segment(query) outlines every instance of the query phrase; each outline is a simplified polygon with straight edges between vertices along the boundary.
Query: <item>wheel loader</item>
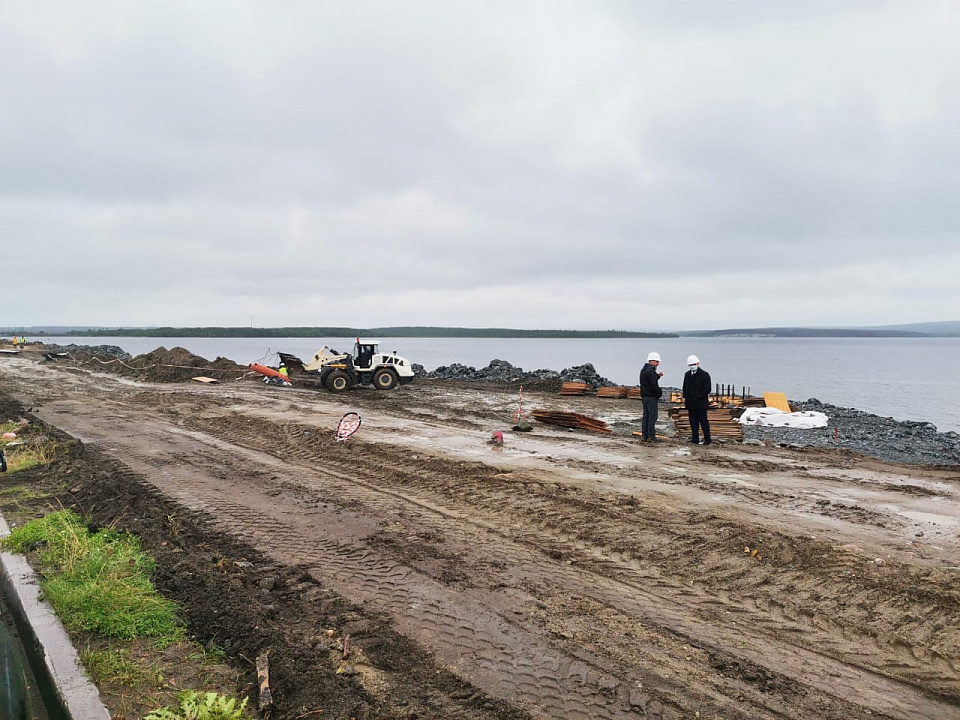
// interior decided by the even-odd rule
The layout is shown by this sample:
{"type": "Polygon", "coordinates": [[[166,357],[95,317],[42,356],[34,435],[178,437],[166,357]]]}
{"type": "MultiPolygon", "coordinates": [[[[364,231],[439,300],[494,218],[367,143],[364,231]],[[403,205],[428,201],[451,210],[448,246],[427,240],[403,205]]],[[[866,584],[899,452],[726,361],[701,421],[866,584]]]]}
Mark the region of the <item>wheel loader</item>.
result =
{"type": "Polygon", "coordinates": [[[282,364],[286,367],[291,382],[306,381],[317,381],[330,392],[339,393],[350,389],[359,384],[372,384],[377,390],[389,390],[399,385],[407,384],[413,381],[414,374],[410,361],[394,353],[388,354],[379,352],[379,341],[363,340],[357,338],[352,355],[342,354],[326,346],[316,353],[311,361],[306,363],[296,356],[282,352],[278,353],[282,364]]]}

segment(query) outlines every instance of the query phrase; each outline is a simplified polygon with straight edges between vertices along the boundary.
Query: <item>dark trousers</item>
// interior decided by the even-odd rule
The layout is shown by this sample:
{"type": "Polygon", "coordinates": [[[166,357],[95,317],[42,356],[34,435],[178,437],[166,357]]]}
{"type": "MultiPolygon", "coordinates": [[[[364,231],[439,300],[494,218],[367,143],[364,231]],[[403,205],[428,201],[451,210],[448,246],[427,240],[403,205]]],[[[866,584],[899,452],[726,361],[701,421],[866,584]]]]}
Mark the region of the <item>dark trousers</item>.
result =
{"type": "Polygon", "coordinates": [[[654,397],[641,397],[643,410],[642,421],[642,434],[644,438],[651,439],[655,439],[655,427],[658,416],[658,407],[659,399],[654,397]]]}
{"type": "Polygon", "coordinates": [[[700,428],[702,427],[705,442],[711,442],[710,428],[707,409],[688,409],[688,414],[690,422],[693,442],[699,442],[700,428]]]}

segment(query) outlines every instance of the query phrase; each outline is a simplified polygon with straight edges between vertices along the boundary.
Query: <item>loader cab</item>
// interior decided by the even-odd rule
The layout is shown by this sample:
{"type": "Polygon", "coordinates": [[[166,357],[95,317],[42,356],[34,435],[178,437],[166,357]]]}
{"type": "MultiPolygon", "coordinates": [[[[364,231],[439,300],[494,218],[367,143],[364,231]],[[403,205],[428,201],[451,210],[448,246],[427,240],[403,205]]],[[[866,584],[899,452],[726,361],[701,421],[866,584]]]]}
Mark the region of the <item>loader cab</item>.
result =
{"type": "Polygon", "coordinates": [[[367,369],[371,367],[374,355],[378,353],[379,341],[370,341],[357,338],[354,349],[354,363],[357,368],[362,369],[367,369]]]}

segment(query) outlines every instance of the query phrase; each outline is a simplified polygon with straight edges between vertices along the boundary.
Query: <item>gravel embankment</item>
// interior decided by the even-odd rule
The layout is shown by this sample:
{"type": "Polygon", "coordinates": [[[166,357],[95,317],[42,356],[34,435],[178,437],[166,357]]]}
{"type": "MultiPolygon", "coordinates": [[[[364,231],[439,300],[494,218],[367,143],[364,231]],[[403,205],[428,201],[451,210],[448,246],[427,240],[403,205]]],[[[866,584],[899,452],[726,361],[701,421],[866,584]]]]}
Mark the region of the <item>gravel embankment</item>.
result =
{"type": "Polygon", "coordinates": [[[61,345],[51,344],[45,346],[45,351],[54,353],[59,352],[67,352],[73,355],[77,354],[93,356],[110,359],[115,357],[124,360],[129,360],[132,356],[117,345],[79,345],[75,344],[61,345]]]}
{"type": "Polygon", "coordinates": [[[824,403],[817,399],[810,399],[804,402],[791,402],[798,410],[824,412],[830,419],[826,428],[804,430],[758,426],[744,426],[744,440],[758,440],[769,443],[803,446],[841,447],[885,461],[912,464],[960,465],[960,436],[954,432],[940,433],[931,422],[899,421],[892,418],[879,416],[851,408],[846,408],[824,403]]]}
{"type": "Polygon", "coordinates": [[[441,366],[427,373],[421,365],[414,364],[413,368],[417,376],[435,379],[461,380],[471,382],[515,382],[554,381],[558,383],[575,381],[584,382],[594,387],[607,386],[614,386],[618,384],[598,374],[591,362],[559,371],[540,369],[528,372],[504,360],[494,359],[484,368],[478,369],[457,363],[447,366],[441,366]]]}

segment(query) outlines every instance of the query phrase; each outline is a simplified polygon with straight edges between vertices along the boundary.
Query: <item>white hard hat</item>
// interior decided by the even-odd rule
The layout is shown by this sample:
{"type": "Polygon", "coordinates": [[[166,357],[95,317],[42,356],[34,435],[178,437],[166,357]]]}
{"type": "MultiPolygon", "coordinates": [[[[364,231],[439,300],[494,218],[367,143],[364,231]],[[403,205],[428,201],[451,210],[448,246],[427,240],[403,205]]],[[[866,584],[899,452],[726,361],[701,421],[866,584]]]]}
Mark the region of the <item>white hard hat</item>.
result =
{"type": "Polygon", "coordinates": [[[650,352],[647,357],[647,362],[654,361],[660,362],[661,360],[660,355],[656,352],[650,352]]]}
{"type": "Polygon", "coordinates": [[[692,365],[699,364],[699,358],[695,355],[690,355],[687,359],[687,365],[692,365]]]}

